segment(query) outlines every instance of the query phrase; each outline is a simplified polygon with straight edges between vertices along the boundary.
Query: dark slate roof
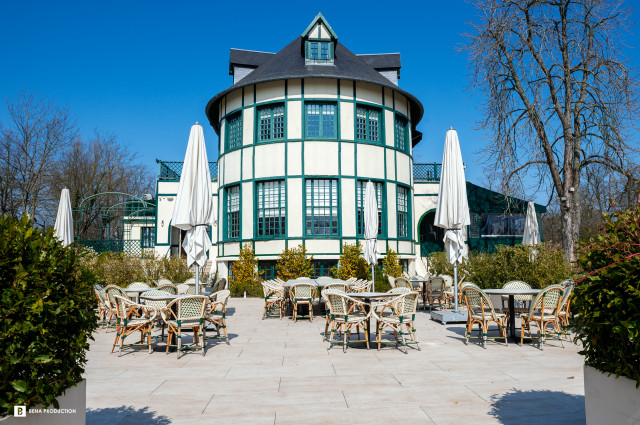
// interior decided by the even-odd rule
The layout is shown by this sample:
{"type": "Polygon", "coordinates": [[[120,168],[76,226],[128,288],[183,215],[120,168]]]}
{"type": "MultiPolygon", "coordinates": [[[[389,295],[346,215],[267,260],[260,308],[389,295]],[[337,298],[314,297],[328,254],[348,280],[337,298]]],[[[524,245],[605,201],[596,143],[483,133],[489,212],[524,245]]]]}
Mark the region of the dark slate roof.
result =
{"type": "Polygon", "coordinates": [[[275,55],[275,53],[254,51],[238,49],[230,48],[229,67],[229,71],[231,75],[233,72],[233,65],[239,65],[251,67],[258,67],[275,55]]]}
{"type": "Polygon", "coordinates": [[[299,36],[289,44],[241,80],[227,89],[214,96],[207,104],[205,112],[214,130],[219,134],[218,109],[220,99],[228,93],[243,87],[259,83],[286,79],[305,78],[332,78],[368,82],[391,88],[401,93],[410,100],[412,121],[414,128],[421,119],[423,114],[423,107],[419,100],[414,96],[398,87],[337,41],[335,42],[334,65],[305,65],[303,38],[299,36]]]}
{"type": "Polygon", "coordinates": [[[401,68],[400,53],[389,53],[387,54],[360,54],[355,56],[367,63],[371,67],[375,69],[380,69],[401,68]]]}

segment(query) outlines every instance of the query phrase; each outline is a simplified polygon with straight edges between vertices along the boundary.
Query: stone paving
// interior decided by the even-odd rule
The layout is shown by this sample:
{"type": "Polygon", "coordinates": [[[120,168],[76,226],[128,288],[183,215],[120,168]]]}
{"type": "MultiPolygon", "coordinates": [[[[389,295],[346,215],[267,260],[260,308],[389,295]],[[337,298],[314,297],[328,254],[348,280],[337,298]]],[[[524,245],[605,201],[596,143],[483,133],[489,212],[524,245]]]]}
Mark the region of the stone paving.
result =
{"type": "Polygon", "coordinates": [[[115,334],[113,329],[97,331],[88,356],[87,377],[87,424],[375,424],[388,422],[411,424],[584,424],[583,360],[572,342],[547,341],[543,352],[532,344],[505,344],[499,340],[488,342],[486,349],[475,339],[464,345],[464,324],[442,324],[430,320],[427,312],[418,312],[417,329],[421,350],[410,347],[407,355],[390,344],[379,351],[356,345],[343,352],[339,345],[327,351],[329,344],[321,340],[325,317],[319,316],[312,322],[304,318],[295,323],[286,317],[261,320],[262,299],[230,299],[228,325],[231,343],[209,342],[205,357],[195,351],[187,352],[177,359],[175,353],[165,354],[162,342],[151,355],[147,350],[128,349],[120,356],[109,353],[115,334]]]}

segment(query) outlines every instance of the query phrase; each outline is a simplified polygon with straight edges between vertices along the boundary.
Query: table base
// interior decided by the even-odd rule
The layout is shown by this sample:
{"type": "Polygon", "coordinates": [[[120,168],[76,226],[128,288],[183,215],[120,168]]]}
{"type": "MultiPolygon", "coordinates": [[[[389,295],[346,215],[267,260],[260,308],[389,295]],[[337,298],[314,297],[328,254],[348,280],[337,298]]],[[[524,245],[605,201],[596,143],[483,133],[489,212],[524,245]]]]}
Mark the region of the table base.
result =
{"type": "Polygon", "coordinates": [[[438,321],[445,325],[448,323],[466,323],[468,314],[466,310],[461,310],[457,313],[452,311],[442,310],[433,310],[430,314],[432,320],[438,321]]]}

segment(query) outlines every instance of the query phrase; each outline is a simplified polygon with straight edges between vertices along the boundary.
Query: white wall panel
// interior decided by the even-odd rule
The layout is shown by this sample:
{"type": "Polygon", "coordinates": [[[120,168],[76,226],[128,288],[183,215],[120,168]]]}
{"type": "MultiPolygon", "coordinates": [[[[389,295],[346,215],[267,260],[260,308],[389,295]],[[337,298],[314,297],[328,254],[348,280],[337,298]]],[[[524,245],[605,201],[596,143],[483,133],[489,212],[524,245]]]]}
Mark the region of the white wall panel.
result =
{"type": "Polygon", "coordinates": [[[242,183],[241,191],[242,199],[242,209],[241,213],[242,219],[242,239],[252,239],[253,237],[254,212],[253,191],[253,182],[242,183]]]}
{"type": "Polygon", "coordinates": [[[268,143],[270,144],[256,145],[255,150],[255,178],[263,178],[283,176],[285,171],[285,143],[268,143]]]}
{"type": "Polygon", "coordinates": [[[338,175],[338,142],[316,142],[305,142],[304,145],[304,175],[338,175]]]}
{"type": "Polygon", "coordinates": [[[241,150],[239,149],[230,152],[225,155],[224,179],[226,185],[240,180],[241,168],[241,150]]]}
{"type": "Polygon", "coordinates": [[[235,90],[226,95],[227,103],[226,108],[227,106],[227,113],[231,112],[242,107],[242,90],[235,90]]]}
{"type": "Polygon", "coordinates": [[[304,80],[304,94],[305,98],[337,98],[337,80],[331,79],[318,79],[310,78],[304,80]]]}
{"type": "Polygon", "coordinates": [[[302,179],[298,178],[287,179],[287,190],[286,194],[287,198],[287,212],[288,216],[287,219],[288,233],[289,237],[302,237],[303,233],[302,189],[302,179]]]}
{"type": "Polygon", "coordinates": [[[266,241],[256,240],[255,243],[255,255],[271,255],[274,253],[281,253],[285,248],[285,240],[270,240],[266,241]]]}
{"type": "Polygon", "coordinates": [[[251,107],[243,110],[243,145],[249,145],[253,143],[254,133],[254,122],[255,108],[251,107]]]}
{"type": "Polygon", "coordinates": [[[342,224],[342,231],[343,237],[356,237],[356,220],[355,213],[356,209],[355,188],[355,179],[342,179],[341,182],[341,192],[340,192],[342,208],[341,214],[342,224]]]}
{"type": "Polygon", "coordinates": [[[373,178],[380,179],[384,178],[384,148],[379,146],[364,144],[358,144],[357,151],[357,175],[361,178],[373,178]]]}
{"type": "Polygon", "coordinates": [[[342,143],[340,148],[341,152],[341,175],[353,176],[355,172],[354,167],[355,167],[354,156],[354,143],[342,143]]]}
{"type": "Polygon", "coordinates": [[[340,121],[341,131],[340,135],[342,140],[354,140],[354,108],[353,103],[347,102],[340,102],[340,121]]]}
{"type": "Polygon", "coordinates": [[[270,82],[257,84],[256,95],[256,101],[259,102],[284,99],[284,80],[270,82]]]}
{"type": "Polygon", "coordinates": [[[287,142],[287,168],[288,175],[302,175],[301,150],[302,142],[287,142]]]}
{"type": "Polygon", "coordinates": [[[302,102],[298,101],[289,101],[287,104],[287,120],[286,124],[287,132],[287,137],[290,139],[300,139],[302,132],[302,102]]]}
{"type": "Polygon", "coordinates": [[[331,253],[335,254],[339,253],[340,247],[340,240],[316,239],[306,239],[305,244],[307,251],[312,254],[321,253],[331,253]]]}
{"type": "Polygon", "coordinates": [[[287,91],[287,95],[289,99],[294,98],[300,98],[301,96],[301,80],[299,79],[290,79],[292,80],[288,80],[287,91]]]}
{"type": "Polygon", "coordinates": [[[360,82],[356,82],[356,99],[364,101],[378,104],[382,105],[382,91],[381,86],[369,83],[360,82]]]}

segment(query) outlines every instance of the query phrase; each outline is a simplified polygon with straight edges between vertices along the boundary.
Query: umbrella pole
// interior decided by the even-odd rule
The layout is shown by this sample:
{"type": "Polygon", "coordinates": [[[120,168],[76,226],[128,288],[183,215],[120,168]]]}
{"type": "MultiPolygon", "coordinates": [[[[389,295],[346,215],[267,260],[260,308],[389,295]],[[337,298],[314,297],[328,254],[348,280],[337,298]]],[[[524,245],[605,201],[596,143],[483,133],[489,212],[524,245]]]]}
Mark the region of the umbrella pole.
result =
{"type": "Polygon", "coordinates": [[[196,291],[196,295],[200,295],[199,284],[199,267],[197,263],[196,262],[195,269],[195,275],[196,291]]]}
{"type": "Polygon", "coordinates": [[[457,263],[458,265],[457,259],[454,263],[454,308],[453,312],[458,314],[458,287],[457,268],[457,263]]]}
{"type": "Polygon", "coordinates": [[[375,272],[374,265],[372,265],[372,291],[375,292],[375,272]]]}

